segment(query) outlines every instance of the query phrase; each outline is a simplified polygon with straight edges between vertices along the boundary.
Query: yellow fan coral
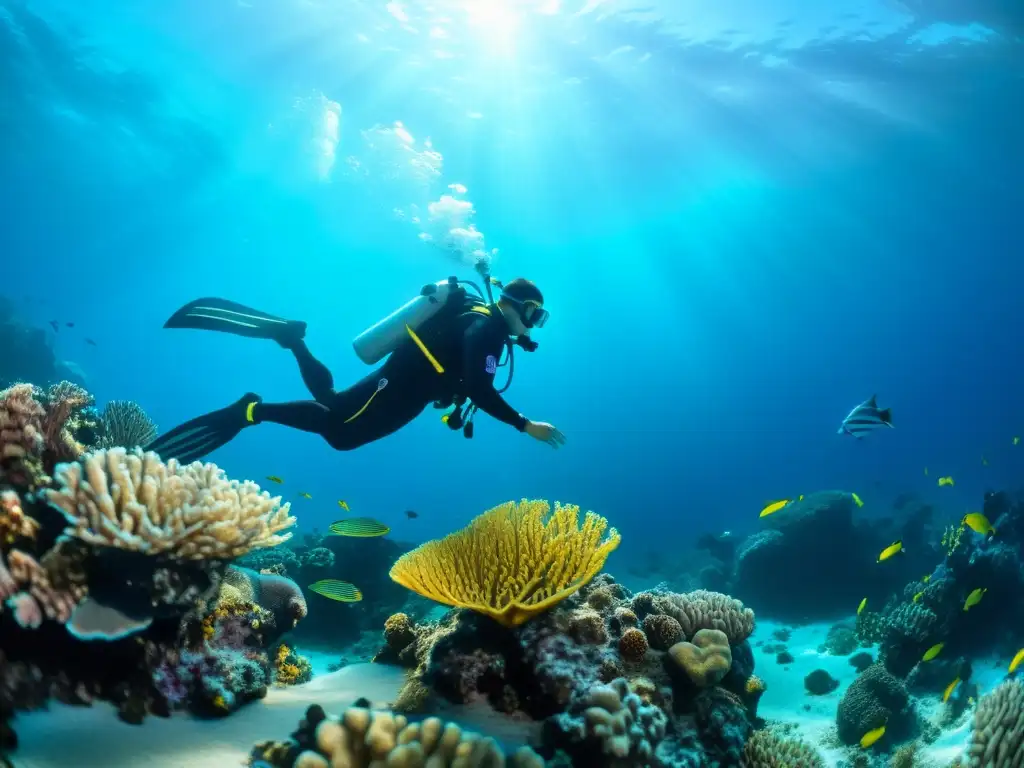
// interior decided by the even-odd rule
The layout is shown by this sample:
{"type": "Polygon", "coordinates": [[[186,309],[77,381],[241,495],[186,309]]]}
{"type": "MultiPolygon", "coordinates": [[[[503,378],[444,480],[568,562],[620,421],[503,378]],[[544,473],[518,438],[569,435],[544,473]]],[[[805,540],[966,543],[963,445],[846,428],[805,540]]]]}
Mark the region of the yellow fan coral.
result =
{"type": "Polygon", "coordinates": [[[518,503],[508,502],[477,516],[468,526],[441,539],[428,542],[400,557],[389,573],[393,580],[427,598],[452,606],[468,608],[489,616],[507,627],[518,626],[576,592],[599,572],[608,556],[620,544],[620,536],[613,527],[603,539],[609,521],[593,512],[587,512],[581,526],[578,506],[556,504],[553,511],[546,500],[524,500],[518,503]]]}

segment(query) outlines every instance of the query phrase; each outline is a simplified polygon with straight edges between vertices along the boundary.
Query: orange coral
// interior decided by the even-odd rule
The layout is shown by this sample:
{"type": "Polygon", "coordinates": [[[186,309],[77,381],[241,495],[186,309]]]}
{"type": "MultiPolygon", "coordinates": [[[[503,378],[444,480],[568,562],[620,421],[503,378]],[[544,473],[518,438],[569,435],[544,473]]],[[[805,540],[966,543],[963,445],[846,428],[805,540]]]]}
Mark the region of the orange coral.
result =
{"type": "Polygon", "coordinates": [[[649,647],[647,637],[641,630],[634,628],[629,628],[622,635],[619,642],[619,647],[620,653],[625,660],[629,661],[638,662],[643,659],[649,647]]]}

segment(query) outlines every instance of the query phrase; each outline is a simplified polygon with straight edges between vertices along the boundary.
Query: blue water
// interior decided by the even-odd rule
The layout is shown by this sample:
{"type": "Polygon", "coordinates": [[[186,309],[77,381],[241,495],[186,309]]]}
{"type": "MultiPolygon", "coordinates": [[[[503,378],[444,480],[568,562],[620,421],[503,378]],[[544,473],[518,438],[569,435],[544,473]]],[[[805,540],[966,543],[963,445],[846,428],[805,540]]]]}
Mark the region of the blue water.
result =
{"type": "Polygon", "coordinates": [[[164,429],[256,390],[270,401],[307,397],[291,356],[271,343],[160,327],[187,300],[215,294],[309,323],[309,343],[342,385],[365,374],[350,339],[432,281],[472,270],[454,252],[432,246],[452,221],[428,222],[427,206],[461,183],[499,277],[528,276],[542,286],[552,317],[533,356],[520,353],[509,401],[530,418],[556,423],[569,440],[558,453],[482,415],[472,442],[444,428],[430,409],[402,432],[352,453],[335,453],[320,438],[265,424],[210,457],[235,477],[282,476],[303,527],[336,519],[339,497],[412,543],[446,533],[493,504],[526,496],[573,502],[606,515],[624,536],[610,570],[654,553],[681,558],[701,531],[752,530],[764,501],[825,488],[854,490],[881,515],[899,492],[916,491],[953,519],[978,506],[985,488],[1016,486],[1024,468],[1024,374],[1021,340],[1024,89],[1024,15],[1009,2],[820,3],[549,0],[408,3],[239,0],[0,2],[0,253],[3,287],[31,322],[76,321],[52,337],[58,355],[79,365],[97,399],[135,398],[164,429]],[[859,441],[835,434],[844,414],[875,392],[897,427],[859,441]],[[937,488],[939,475],[954,476],[955,488],[937,488]]]}

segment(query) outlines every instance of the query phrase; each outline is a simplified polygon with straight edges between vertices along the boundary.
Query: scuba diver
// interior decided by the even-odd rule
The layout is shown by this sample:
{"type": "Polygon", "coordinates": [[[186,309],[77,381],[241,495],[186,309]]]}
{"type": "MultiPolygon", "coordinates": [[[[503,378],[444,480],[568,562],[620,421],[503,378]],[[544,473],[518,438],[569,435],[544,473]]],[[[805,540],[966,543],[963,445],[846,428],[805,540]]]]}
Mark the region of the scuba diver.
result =
{"type": "Polygon", "coordinates": [[[514,369],[514,345],[531,352],[538,348],[529,331],[543,327],[549,317],[542,294],[534,283],[521,277],[503,285],[478,267],[485,282],[486,296],[475,283],[452,278],[424,287],[418,296],[358,336],[352,343],[358,356],[371,366],[388,357],[382,365],[347,389],[335,390],[332,374],[305,345],[306,322],[282,319],[223,299],[207,298],[191,302],[173,314],[163,327],[213,330],[254,338],[271,339],[295,355],[303,381],[314,399],[283,403],[265,403],[259,395],[249,392],[233,404],[189,421],[156,438],[144,449],[186,463],[198,460],[230,441],[247,427],[267,421],[322,436],[335,450],[351,450],[385,437],[409,423],[432,402],[437,409],[450,409],[441,420],[470,439],[474,433],[473,419],[477,409],[555,448],[565,443],[564,435],[550,423],[529,420],[510,406],[500,394],[510,385],[514,369]],[[498,368],[508,365],[508,381],[499,390],[493,382],[498,368]],[[502,289],[495,302],[491,285],[502,289]]]}

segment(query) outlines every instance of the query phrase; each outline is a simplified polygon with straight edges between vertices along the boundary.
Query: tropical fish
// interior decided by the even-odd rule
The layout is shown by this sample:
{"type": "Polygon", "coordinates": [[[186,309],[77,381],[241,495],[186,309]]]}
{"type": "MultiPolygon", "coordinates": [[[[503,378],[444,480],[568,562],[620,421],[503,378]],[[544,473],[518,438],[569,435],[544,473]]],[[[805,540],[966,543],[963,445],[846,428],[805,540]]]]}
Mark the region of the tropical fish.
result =
{"type": "Polygon", "coordinates": [[[1013,674],[1021,664],[1024,660],[1024,648],[1021,648],[1013,658],[1009,666],[1008,671],[1009,674],[1013,674]]]}
{"type": "Polygon", "coordinates": [[[942,699],[943,703],[947,702],[961,681],[960,677],[956,677],[946,688],[943,694],[942,699]]]}
{"type": "Polygon", "coordinates": [[[66,322],[65,325],[68,328],[74,328],[75,324],[74,322],[66,322]]]}
{"type": "Polygon", "coordinates": [[[56,333],[57,332],[59,331],[59,324],[56,320],[52,320],[48,322],[56,333]]]}
{"type": "Polygon", "coordinates": [[[922,582],[926,584],[930,582],[931,578],[931,574],[927,574],[922,578],[922,582]]]}
{"type": "Polygon", "coordinates": [[[337,502],[340,507],[346,511],[350,511],[350,508],[347,502],[343,500],[340,500],[337,502]]]}
{"type": "Polygon", "coordinates": [[[1013,445],[1018,445],[1020,442],[1020,437],[1018,436],[1014,436],[1013,439],[1013,445]]]}
{"type": "Polygon", "coordinates": [[[790,503],[790,499],[784,499],[772,502],[771,502],[762,509],[759,515],[762,518],[772,514],[780,510],[790,503]]]}
{"type": "Polygon", "coordinates": [[[944,486],[948,486],[953,487],[955,484],[954,479],[950,476],[946,476],[944,477],[940,477],[937,482],[937,485],[941,487],[944,486]]]}
{"type": "Polygon", "coordinates": [[[804,499],[804,495],[802,494],[800,494],[797,499],[797,501],[801,501],[804,499]]]}
{"type": "Polygon", "coordinates": [[[924,592],[923,591],[915,594],[912,599],[912,603],[913,602],[918,604],[923,596],[924,592]]]}
{"type": "Polygon", "coordinates": [[[382,536],[390,531],[389,527],[373,519],[365,517],[361,518],[348,518],[334,522],[329,527],[330,532],[336,535],[343,536],[364,538],[382,536]]]}
{"type": "Polygon", "coordinates": [[[967,513],[960,523],[969,527],[977,533],[984,535],[995,535],[996,531],[986,516],[982,513],[967,513]]]}
{"type": "Polygon", "coordinates": [[[885,732],[885,724],[864,734],[860,741],[860,746],[864,749],[869,748],[882,738],[885,732]]]}
{"type": "Polygon", "coordinates": [[[865,596],[860,603],[857,610],[857,615],[861,615],[867,604],[868,600],[865,596]]]}
{"type": "Polygon", "coordinates": [[[279,484],[283,484],[284,480],[280,477],[275,475],[266,476],[266,480],[279,484]]]}
{"type": "Polygon", "coordinates": [[[98,346],[96,342],[90,338],[86,337],[88,338],[85,338],[85,343],[92,346],[98,346]]]}
{"type": "Polygon", "coordinates": [[[853,499],[855,503],[858,507],[863,507],[864,503],[861,499],[858,494],[854,492],[851,494],[853,499]]]}
{"type": "Polygon", "coordinates": [[[419,516],[418,513],[412,510],[407,510],[405,513],[408,519],[415,519],[419,516]]]}
{"type": "Polygon", "coordinates": [[[922,661],[930,661],[936,658],[940,654],[944,647],[944,643],[940,642],[927,650],[922,657],[922,661]]]}
{"type": "Polygon", "coordinates": [[[973,706],[975,702],[974,698],[970,695],[967,700],[968,707],[969,706],[973,706]]]}
{"type": "Polygon", "coordinates": [[[878,563],[885,561],[896,555],[905,551],[902,544],[902,541],[898,540],[884,549],[880,554],[877,560],[878,563]]]}
{"type": "Polygon", "coordinates": [[[968,596],[965,602],[963,610],[966,611],[980,602],[983,596],[987,591],[987,588],[975,588],[968,596]]]}
{"type": "Polygon", "coordinates": [[[313,498],[312,495],[307,492],[300,492],[299,495],[300,497],[311,500],[313,498]]]}
{"type": "Polygon", "coordinates": [[[848,434],[858,438],[871,431],[883,427],[893,428],[891,409],[878,409],[875,394],[870,399],[855,407],[844,419],[838,431],[839,434],[848,434]]]}
{"type": "Polygon", "coordinates": [[[313,592],[332,600],[340,602],[357,602],[362,600],[362,592],[356,587],[350,583],[334,579],[324,579],[309,585],[308,589],[313,592]]]}

